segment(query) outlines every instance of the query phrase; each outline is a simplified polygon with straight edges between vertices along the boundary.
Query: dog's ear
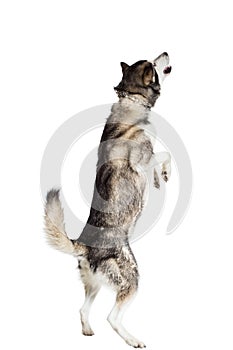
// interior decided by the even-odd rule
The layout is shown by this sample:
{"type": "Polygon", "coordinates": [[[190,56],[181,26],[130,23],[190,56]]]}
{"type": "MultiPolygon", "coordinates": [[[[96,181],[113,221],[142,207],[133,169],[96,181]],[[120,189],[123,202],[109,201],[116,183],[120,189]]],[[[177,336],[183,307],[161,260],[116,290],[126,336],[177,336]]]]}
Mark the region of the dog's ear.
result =
{"type": "Polygon", "coordinates": [[[145,86],[147,86],[151,84],[152,82],[153,84],[153,79],[154,73],[153,68],[151,63],[145,67],[143,74],[143,82],[145,86]]]}
{"type": "Polygon", "coordinates": [[[124,73],[129,66],[129,65],[124,62],[122,62],[120,63],[122,70],[123,75],[124,73]]]}

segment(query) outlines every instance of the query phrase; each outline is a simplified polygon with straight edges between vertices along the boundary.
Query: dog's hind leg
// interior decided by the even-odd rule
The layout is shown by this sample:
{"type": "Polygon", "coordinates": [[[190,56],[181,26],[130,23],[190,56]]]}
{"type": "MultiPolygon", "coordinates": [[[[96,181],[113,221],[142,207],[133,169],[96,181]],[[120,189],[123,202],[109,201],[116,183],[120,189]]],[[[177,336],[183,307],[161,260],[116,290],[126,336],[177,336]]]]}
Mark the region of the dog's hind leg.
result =
{"type": "Polygon", "coordinates": [[[127,344],[132,346],[136,348],[143,348],[145,347],[144,343],[140,341],[133,336],[123,327],[122,322],[122,318],[127,307],[130,303],[135,295],[136,290],[132,289],[128,290],[128,294],[122,289],[117,295],[116,302],[111,312],[108,317],[108,320],[114,330],[125,340],[127,344]]]}
{"type": "Polygon", "coordinates": [[[91,306],[94,300],[100,289],[100,285],[96,285],[92,286],[91,284],[85,284],[85,300],[83,305],[80,310],[80,315],[82,327],[82,331],[83,335],[90,336],[94,335],[94,333],[89,323],[89,315],[91,306]]]}
{"type": "Polygon", "coordinates": [[[123,327],[122,323],[122,319],[125,311],[127,307],[133,299],[136,293],[138,284],[138,274],[136,262],[131,251],[123,248],[120,256],[116,259],[111,259],[105,263],[104,269],[108,276],[110,283],[117,291],[116,301],[114,306],[108,317],[108,320],[113,329],[125,340],[127,344],[132,346],[136,348],[141,348],[145,347],[144,343],[140,341],[133,336],[123,327]]]}

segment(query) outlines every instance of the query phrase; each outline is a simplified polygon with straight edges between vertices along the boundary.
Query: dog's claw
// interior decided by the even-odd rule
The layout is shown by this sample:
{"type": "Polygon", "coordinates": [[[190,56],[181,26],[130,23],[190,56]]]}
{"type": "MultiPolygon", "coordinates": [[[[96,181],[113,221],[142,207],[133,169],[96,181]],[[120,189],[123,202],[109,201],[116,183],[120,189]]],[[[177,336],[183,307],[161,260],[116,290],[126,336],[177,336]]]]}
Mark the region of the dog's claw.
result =
{"type": "Polygon", "coordinates": [[[134,348],[146,348],[146,345],[142,343],[139,343],[141,344],[137,344],[139,345],[134,348]]]}

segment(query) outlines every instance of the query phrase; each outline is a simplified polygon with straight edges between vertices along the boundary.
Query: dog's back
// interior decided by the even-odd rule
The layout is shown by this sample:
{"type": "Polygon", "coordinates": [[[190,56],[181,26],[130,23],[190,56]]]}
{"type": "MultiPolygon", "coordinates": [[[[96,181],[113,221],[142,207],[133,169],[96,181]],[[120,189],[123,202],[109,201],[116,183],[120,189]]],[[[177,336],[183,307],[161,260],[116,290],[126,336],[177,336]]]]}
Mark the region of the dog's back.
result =
{"type": "Polygon", "coordinates": [[[126,240],[129,231],[142,211],[143,205],[143,198],[146,182],[143,171],[150,160],[153,153],[152,145],[150,140],[143,130],[143,126],[148,123],[148,112],[143,108],[135,108],[134,102],[122,100],[121,103],[115,104],[105,126],[98,151],[99,157],[97,165],[97,172],[92,203],[89,217],[86,225],[78,241],[90,246],[108,246],[114,245],[114,240],[119,238],[126,240]],[[127,114],[131,114],[134,111],[134,120],[127,119],[127,114]]]}

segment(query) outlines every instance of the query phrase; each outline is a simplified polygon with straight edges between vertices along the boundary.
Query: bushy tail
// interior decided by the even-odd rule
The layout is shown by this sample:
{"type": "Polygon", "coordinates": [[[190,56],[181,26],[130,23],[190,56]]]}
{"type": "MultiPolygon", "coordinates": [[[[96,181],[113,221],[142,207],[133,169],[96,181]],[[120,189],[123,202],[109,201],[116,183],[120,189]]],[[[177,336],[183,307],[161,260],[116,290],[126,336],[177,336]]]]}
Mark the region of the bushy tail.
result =
{"type": "Polygon", "coordinates": [[[45,231],[47,240],[50,245],[56,249],[61,251],[65,253],[71,254],[76,256],[85,252],[85,246],[81,245],[78,243],[73,243],[69,238],[66,233],[65,229],[63,208],[62,208],[59,196],[59,190],[53,189],[47,193],[45,208],[45,231]]]}

